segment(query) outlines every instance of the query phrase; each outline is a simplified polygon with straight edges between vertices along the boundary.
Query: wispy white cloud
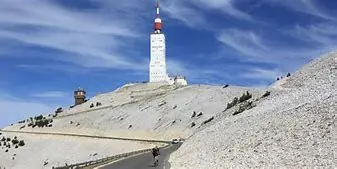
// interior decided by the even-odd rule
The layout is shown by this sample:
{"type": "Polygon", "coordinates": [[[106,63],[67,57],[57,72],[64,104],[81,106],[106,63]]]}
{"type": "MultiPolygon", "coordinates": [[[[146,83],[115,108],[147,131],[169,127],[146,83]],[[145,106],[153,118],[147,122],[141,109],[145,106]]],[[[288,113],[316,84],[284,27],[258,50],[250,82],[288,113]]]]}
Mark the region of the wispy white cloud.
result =
{"type": "MultiPolygon", "coordinates": [[[[52,59],[57,59],[88,67],[104,67],[136,69],[145,69],[137,63],[144,61],[131,57],[133,56],[126,57],[121,49],[127,46],[126,42],[131,41],[139,36],[139,32],[132,27],[140,24],[136,16],[126,15],[120,12],[120,6],[116,6],[113,10],[108,11],[102,7],[94,10],[71,10],[50,1],[34,0],[30,1],[20,0],[2,0],[0,10],[0,22],[1,28],[0,37],[0,41],[14,40],[23,44],[39,46],[58,50],[68,54],[52,59]]],[[[135,5],[126,7],[135,8],[139,8],[135,5]]],[[[136,0],[133,4],[139,4],[136,0]]]]}
{"type": "Polygon", "coordinates": [[[305,60],[308,60],[321,54],[336,49],[337,45],[337,40],[335,40],[335,36],[331,36],[334,34],[332,25],[326,25],[326,31],[317,27],[325,27],[322,25],[319,26],[310,26],[307,28],[297,26],[292,30],[286,30],[286,36],[291,39],[291,36],[297,38],[297,40],[304,43],[306,41],[314,45],[310,46],[310,45],[297,46],[285,45],[280,46],[280,45],[271,41],[257,33],[251,30],[233,29],[229,29],[225,30],[217,37],[219,41],[223,43],[226,47],[234,50],[239,53],[240,59],[248,61],[259,62],[272,63],[276,65],[281,71],[291,71],[298,67],[299,65],[303,64],[305,60]],[[319,46],[316,44],[320,44],[319,46]],[[315,47],[312,46],[316,45],[315,47]]]}
{"type": "Polygon", "coordinates": [[[210,11],[214,10],[237,19],[249,21],[253,21],[253,17],[247,13],[238,9],[234,3],[238,1],[230,0],[167,0],[162,2],[164,11],[168,13],[170,17],[181,21],[185,24],[189,26],[194,27],[198,29],[208,29],[208,23],[206,15],[203,13],[206,11],[210,11]]]}
{"type": "Polygon", "coordinates": [[[212,9],[216,9],[226,14],[238,19],[251,20],[252,20],[252,17],[248,14],[242,11],[235,6],[235,2],[239,2],[236,0],[237,1],[233,0],[193,0],[189,2],[192,3],[200,7],[200,8],[204,8],[206,7],[212,10],[212,9]]]}
{"type": "Polygon", "coordinates": [[[206,21],[204,17],[201,12],[196,9],[191,7],[186,4],[186,1],[176,0],[170,0],[165,1],[162,1],[162,7],[163,9],[171,18],[176,19],[181,21],[185,24],[191,27],[195,26],[196,25],[203,25],[206,21]]]}
{"type": "Polygon", "coordinates": [[[280,76],[284,76],[285,73],[275,68],[273,69],[267,69],[257,68],[253,68],[248,71],[239,75],[241,77],[247,79],[253,79],[268,80],[275,79],[280,76]]]}
{"type": "Polygon", "coordinates": [[[223,30],[220,34],[220,36],[217,36],[218,40],[229,47],[244,55],[248,56],[259,57],[263,57],[265,53],[267,53],[270,49],[262,42],[261,37],[252,31],[243,30],[235,29],[225,29],[227,30],[223,30]]]}
{"type": "Polygon", "coordinates": [[[43,98],[61,98],[69,96],[68,93],[62,92],[64,91],[46,91],[48,92],[36,93],[32,94],[32,97],[43,98]]]}
{"type": "Polygon", "coordinates": [[[334,47],[332,46],[337,47],[337,39],[336,41],[337,35],[337,31],[333,31],[337,29],[337,21],[336,23],[332,22],[324,22],[326,23],[314,24],[307,26],[302,26],[298,25],[294,26],[294,28],[290,30],[285,30],[286,33],[294,37],[299,40],[305,41],[309,43],[315,44],[325,48],[334,47]]]}
{"type": "Polygon", "coordinates": [[[336,20],[336,18],[329,15],[329,13],[323,9],[322,9],[316,4],[321,1],[319,0],[278,0],[263,0],[267,3],[277,4],[278,5],[282,5],[296,11],[319,17],[324,19],[331,20],[336,20]]]}

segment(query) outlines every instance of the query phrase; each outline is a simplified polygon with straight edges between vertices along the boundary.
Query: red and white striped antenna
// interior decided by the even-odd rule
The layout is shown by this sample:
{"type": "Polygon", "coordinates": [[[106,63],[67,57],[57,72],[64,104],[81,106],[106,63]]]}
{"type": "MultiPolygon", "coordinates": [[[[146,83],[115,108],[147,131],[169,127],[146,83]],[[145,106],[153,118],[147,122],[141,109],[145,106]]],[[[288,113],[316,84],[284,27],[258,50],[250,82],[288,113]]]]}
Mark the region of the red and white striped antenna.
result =
{"type": "Polygon", "coordinates": [[[156,12],[156,17],[159,18],[160,16],[160,7],[159,0],[157,0],[156,9],[157,7],[156,12]]]}
{"type": "Polygon", "coordinates": [[[160,5],[159,0],[155,1],[157,2],[156,5],[156,16],[154,26],[155,33],[160,33],[162,29],[162,21],[160,17],[160,5]]]}

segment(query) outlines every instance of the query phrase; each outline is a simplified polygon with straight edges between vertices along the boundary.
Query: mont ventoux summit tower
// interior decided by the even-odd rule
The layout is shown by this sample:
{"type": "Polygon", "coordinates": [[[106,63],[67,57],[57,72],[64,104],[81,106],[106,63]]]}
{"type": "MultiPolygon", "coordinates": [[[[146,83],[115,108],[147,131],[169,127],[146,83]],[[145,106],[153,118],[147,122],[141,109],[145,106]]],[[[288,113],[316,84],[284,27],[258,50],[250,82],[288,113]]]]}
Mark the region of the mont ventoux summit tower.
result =
{"type": "Polygon", "coordinates": [[[181,85],[187,85],[186,77],[182,76],[169,77],[167,72],[166,65],[166,46],[165,42],[166,42],[164,33],[162,33],[162,21],[160,17],[160,12],[159,1],[157,0],[156,11],[156,17],[154,21],[154,32],[151,33],[150,40],[150,55],[149,76],[149,80],[151,83],[156,82],[166,82],[170,84],[170,85],[174,84],[181,85]]]}

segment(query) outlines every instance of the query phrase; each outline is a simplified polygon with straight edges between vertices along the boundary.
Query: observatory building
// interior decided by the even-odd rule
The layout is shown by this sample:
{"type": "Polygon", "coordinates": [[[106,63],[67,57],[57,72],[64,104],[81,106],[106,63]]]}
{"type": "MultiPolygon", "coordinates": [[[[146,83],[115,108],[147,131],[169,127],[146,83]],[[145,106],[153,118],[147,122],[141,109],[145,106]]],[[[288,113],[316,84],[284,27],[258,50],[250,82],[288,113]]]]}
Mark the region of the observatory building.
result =
{"type": "Polygon", "coordinates": [[[78,89],[74,91],[75,106],[78,105],[82,104],[82,103],[86,102],[86,98],[85,94],[86,96],[86,91],[84,89],[80,88],[78,88],[78,89]]]}
{"type": "Polygon", "coordinates": [[[156,11],[156,16],[154,20],[154,31],[151,33],[150,38],[150,54],[149,75],[149,82],[166,82],[172,85],[172,84],[181,85],[187,85],[187,83],[186,78],[182,76],[170,77],[169,76],[167,72],[166,63],[166,42],[165,35],[162,31],[162,21],[160,17],[160,10],[159,3],[157,0],[156,11]]]}

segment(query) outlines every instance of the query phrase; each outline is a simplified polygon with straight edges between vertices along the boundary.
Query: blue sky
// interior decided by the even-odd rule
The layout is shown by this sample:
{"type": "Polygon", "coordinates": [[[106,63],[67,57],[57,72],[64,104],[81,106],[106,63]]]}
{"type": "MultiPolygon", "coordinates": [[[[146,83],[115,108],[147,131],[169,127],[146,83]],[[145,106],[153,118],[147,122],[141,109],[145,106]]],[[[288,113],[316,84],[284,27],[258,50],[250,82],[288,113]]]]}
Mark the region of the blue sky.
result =
{"type": "MultiPolygon", "coordinates": [[[[66,106],[73,103],[72,92],[78,87],[85,87],[90,97],[103,92],[108,92],[128,82],[140,82],[148,79],[149,45],[149,35],[153,27],[155,0],[149,0],[47,0],[0,0],[0,127],[30,116],[51,111],[60,106],[66,106]]],[[[317,56],[335,49],[337,45],[337,1],[333,0],[161,0],[162,16],[167,42],[167,51],[168,71],[174,75],[185,75],[191,84],[229,84],[247,86],[262,87],[272,83],[276,77],[295,70],[317,56]]]]}

